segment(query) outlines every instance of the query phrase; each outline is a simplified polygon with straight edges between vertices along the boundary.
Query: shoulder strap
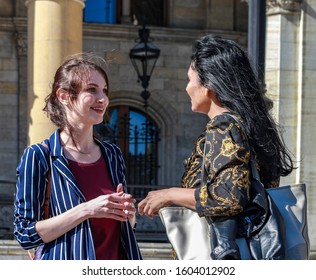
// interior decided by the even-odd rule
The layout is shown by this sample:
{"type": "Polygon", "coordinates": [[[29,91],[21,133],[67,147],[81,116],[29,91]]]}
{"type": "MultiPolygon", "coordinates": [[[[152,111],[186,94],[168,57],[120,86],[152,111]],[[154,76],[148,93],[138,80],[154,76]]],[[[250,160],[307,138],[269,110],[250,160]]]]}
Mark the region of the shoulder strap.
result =
{"type": "MultiPolygon", "coordinates": [[[[50,170],[48,171],[47,180],[47,184],[45,197],[44,206],[44,219],[48,219],[49,217],[49,204],[51,191],[50,180],[50,170]]],[[[49,150],[48,145],[43,142],[40,144],[45,147],[48,151],[49,150]]]]}
{"type": "Polygon", "coordinates": [[[207,180],[207,175],[205,174],[207,174],[205,166],[206,150],[207,141],[208,143],[210,140],[210,136],[207,132],[206,130],[205,135],[205,139],[204,148],[202,164],[201,169],[201,175],[202,183],[205,184],[206,184],[207,180]]]}

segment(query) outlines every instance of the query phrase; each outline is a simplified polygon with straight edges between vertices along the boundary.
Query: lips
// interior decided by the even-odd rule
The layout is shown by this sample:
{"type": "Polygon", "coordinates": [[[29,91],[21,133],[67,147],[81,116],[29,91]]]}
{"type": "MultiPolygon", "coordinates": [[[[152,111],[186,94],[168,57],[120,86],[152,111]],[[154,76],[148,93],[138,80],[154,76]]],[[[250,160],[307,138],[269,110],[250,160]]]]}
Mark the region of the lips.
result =
{"type": "Polygon", "coordinates": [[[90,108],[98,112],[103,113],[105,109],[104,107],[92,107],[90,108]]]}

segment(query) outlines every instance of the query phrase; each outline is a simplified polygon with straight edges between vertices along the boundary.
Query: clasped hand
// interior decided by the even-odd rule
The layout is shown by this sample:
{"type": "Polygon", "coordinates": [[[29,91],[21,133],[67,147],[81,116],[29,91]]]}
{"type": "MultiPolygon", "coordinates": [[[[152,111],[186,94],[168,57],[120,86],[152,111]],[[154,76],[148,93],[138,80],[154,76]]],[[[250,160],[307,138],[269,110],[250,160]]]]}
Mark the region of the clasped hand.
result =
{"type": "Polygon", "coordinates": [[[91,218],[111,218],[120,221],[125,221],[129,219],[133,219],[135,215],[136,209],[134,205],[136,201],[131,194],[127,194],[123,192],[123,187],[120,183],[117,188],[117,192],[115,193],[100,196],[87,202],[89,204],[89,208],[91,212],[91,218]]]}

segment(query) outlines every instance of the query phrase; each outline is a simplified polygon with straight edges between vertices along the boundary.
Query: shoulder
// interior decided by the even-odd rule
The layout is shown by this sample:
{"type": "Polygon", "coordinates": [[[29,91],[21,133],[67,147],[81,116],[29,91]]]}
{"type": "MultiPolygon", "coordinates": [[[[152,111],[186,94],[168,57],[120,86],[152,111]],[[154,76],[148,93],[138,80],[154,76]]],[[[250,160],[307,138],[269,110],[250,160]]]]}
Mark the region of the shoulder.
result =
{"type": "Polygon", "coordinates": [[[48,153],[49,153],[47,148],[41,144],[37,143],[39,144],[34,144],[29,146],[25,148],[24,153],[25,154],[34,155],[38,157],[40,159],[44,159],[46,160],[48,153]]]}
{"type": "Polygon", "coordinates": [[[239,116],[236,116],[228,113],[224,113],[219,115],[218,115],[209,121],[206,127],[206,132],[214,134],[215,138],[222,137],[227,137],[231,138],[235,141],[233,142],[241,143],[245,143],[245,133],[242,129],[239,123],[239,122],[243,122],[242,121],[239,116]]]}
{"type": "Polygon", "coordinates": [[[34,144],[25,148],[19,165],[21,166],[26,165],[33,166],[33,164],[37,162],[46,169],[47,169],[49,164],[48,161],[49,152],[48,151],[42,144],[34,144]]]}
{"type": "Polygon", "coordinates": [[[233,130],[237,129],[240,130],[240,124],[239,126],[240,117],[231,115],[231,114],[226,113],[222,113],[222,114],[216,116],[210,120],[207,124],[207,130],[219,130],[224,131],[229,130],[233,130]]]}

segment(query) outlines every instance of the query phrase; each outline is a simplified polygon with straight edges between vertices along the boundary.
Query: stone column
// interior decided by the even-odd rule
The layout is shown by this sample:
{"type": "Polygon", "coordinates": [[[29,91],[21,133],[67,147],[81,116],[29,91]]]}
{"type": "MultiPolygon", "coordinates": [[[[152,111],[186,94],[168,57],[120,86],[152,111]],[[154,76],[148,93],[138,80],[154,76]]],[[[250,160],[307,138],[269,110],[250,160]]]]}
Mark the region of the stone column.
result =
{"type": "Polygon", "coordinates": [[[42,110],[44,106],[44,99],[50,91],[50,86],[53,80],[54,73],[64,58],[68,55],[82,51],[82,17],[84,4],[84,0],[27,0],[25,3],[27,7],[28,27],[28,109],[29,113],[28,128],[28,144],[37,143],[50,136],[55,128],[42,110]]]}
{"type": "MultiPolygon", "coordinates": [[[[302,26],[301,17],[301,8],[298,1],[267,0],[266,61],[266,66],[265,79],[267,87],[267,93],[272,98],[274,103],[273,112],[275,118],[285,129],[284,136],[286,144],[298,160],[301,157],[299,143],[300,143],[301,113],[301,84],[300,80],[301,62],[301,30],[302,26]]],[[[296,170],[289,176],[282,179],[286,183],[294,183],[299,180],[299,170],[296,170]]]]}
{"type": "Polygon", "coordinates": [[[122,1],[122,10],[121,23],[124,24],[131,24],[132,22],[131,10],[130,5],[130,0],[124,0],[126,1],[122,1]]]}

